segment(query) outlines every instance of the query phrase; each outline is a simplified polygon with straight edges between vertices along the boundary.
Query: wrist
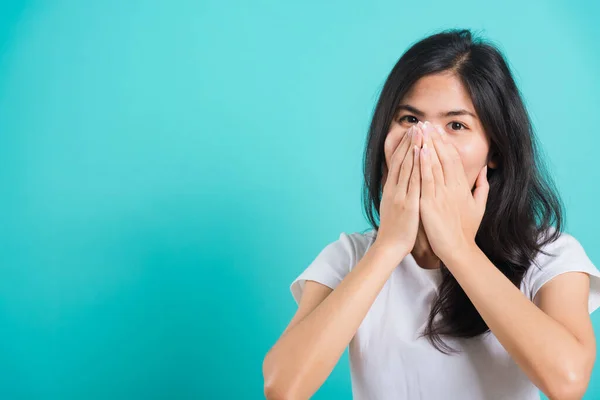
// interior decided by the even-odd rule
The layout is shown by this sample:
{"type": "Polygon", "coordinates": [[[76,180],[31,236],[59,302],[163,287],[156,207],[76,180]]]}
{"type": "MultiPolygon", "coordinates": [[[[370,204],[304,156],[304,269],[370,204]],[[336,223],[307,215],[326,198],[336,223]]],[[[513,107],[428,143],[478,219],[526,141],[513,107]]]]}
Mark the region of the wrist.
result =
{"type": "Polygon", "coordinates": [[[410,250],[407,250],[406,247],[401,244],[391,244],[379,242],[376,239],[370,249],[374,253],[376,253],[378,257],[384,260],[391,265],[397,266],[404,258],[408,254],[410,250]]]}
{"type": "Polygon", "coordinates": [[[444,264],[448,266],[453,265],[460,265],[462,260],[468,259],[476,252],[481,252],[481,251],[475,242],[465,241],[461,245],[455,246],[452,250],[440,257],[444,263],[444,264]]]}

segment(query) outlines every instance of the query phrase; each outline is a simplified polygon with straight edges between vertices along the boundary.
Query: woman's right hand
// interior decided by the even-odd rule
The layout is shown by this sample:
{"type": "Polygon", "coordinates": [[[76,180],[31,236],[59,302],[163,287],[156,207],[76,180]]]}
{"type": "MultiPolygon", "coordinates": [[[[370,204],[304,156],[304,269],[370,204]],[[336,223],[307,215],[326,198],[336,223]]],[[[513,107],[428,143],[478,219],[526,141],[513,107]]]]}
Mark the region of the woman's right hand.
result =
{"type": "Polygon", "coordinates": [[[394,139],[390,134],[386,140],[386,162],[390,167],[383,170],[388,172],[385,178],[380,209],[380,224],[374,246],[385,249],[386,253],[390,253],[400,262],[413,248],[415,243],[419,225],[419,213],[420,187],[421,178],[420,173],[419,151],[422,143],[422,134],[418,126],[412,126],[405,134],[389,158],[390,144],[394,139]]]}

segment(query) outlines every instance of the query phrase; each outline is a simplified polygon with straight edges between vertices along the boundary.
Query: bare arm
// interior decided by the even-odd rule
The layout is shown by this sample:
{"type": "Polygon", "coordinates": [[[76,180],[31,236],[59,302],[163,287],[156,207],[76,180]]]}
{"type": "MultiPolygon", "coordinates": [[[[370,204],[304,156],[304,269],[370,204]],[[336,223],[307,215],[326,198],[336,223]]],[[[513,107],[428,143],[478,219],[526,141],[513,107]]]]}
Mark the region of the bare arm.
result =
{"type": "Polygon", "coordinates": [[[268,399],[305,399],[313,395],[328,377],[351,340],[393,270],[414,246],[419,224],[420,169],[418,161],[418,149],[419,137],[411,134],[413,130],[405,132],[398,126],[394,126],[387,136],[385,150],[387,162],[390,168],[386,176],[380,208],[381,221],[376,240],[361,259],[331,293],[317,282],[307,282],[298,312],[286,330],[267,354],[263,363],[263,372],[265,384],[265,394],[268,399]]]}
{"type": "Polygon", "coordinates": [[[398,263],[397,257],[374,244],[342,281],[329,295],[321,287],[327,287],[315,282],[308,281],[298,312],[284,333],[267,354],[263,364],[263,373],[265,381],[265,394],[268,399],[306,399],[313,395],[328,377],[351,340],[381,289],[398,263]],[[315,305],[314,297],[323,296],[327,297],[319,304],[315,305]],[[307,310],[310,306],[315,307],[311,312],[307,310]]]}
{"type": "Polygon", "coordinates": [[[535,299],[539,307],[530,300],[496,268],[475,245],[469,250],[456,251],[457,258],[447,260],[447,266],[471,300],[491,330],[532,382],[551,399],[578,399],[582,397],[588,384],[595,357],[595,339],[588,311],[589,277],[586,273],[570,272],[556,277],[541,288],[535,299]]]}

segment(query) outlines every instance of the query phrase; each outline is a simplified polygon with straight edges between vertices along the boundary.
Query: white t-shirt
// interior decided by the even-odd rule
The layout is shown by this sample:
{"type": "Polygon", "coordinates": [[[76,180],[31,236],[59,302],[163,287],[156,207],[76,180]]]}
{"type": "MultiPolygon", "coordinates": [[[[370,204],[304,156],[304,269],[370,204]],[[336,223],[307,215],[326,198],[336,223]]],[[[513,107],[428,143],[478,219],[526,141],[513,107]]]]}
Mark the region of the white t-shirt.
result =
{"type": "MultiPolygon", "coordinates": [[[[539,392],[491,332],[471,339],[443,339],[461,353],[446,355],[434,348],[426,338],[416,338],[425,326],[431,304],[441,280],[440,269],[421,269],[410,252],[393,271],[365,317],[349,345],[349,352],[353,398],[357,400],[379,400],[498,399],[540,399],[539,392]]],[[[543,248],[553,254],[559,254],[555,258],[539,253],[537,259],[541,268],[530,267],[524,277],[520,290],[532,300],[538,290],[553,277],[568,271],[582,271],[590,274],[591,284],[589,313],[600,307],[600,272],[591,262],[580,243],[571,235],[563,232],[559,239],[543,248]]],[[[296,302],[300,300],[306,280],[313,280],[334,289],[363,256],[375,239],[375,230],[364,233],[340,234],[339,239],[327,245],[314,260],[291,284],[290,289],[296,302]]]]}

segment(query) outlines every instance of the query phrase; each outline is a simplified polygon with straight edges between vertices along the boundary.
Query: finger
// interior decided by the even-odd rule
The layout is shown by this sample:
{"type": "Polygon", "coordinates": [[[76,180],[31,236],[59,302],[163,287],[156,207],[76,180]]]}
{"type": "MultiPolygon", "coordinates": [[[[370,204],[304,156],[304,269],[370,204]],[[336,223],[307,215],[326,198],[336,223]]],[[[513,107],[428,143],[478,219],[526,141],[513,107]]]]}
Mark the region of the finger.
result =
{"type": "Polygon", "coordinates": [[[413,168],[414,162],[414,151],[415,150],[411,151],[412,147],[412,137],[411,140],[411,146],[407,152],[406,156],[403,162],[399,172],[397,189],[399,193],[407,194],[406,193],[408,189],[409,179],[413,168]]]}
{"type": "Polygon", "coordinates": [[[487,202],[487,198],[489,193],[489,183],[487,180],[487,165],[483,167],[478,176],[475,183],[475,188],[473,193],[473,197],[481,213],[485,212],[485,207],[487,202]]]}
{"type": "Polygon", "coordinates": [[[402,144],[406,140],[410,140],[410,136],[411,128],[403,132],[399,130],[395,130],[389,133],[385,140],[384,147],[384,152],[387,165],[391,165],[391,160],[394,153],[402,144]]]}
{"type": "Polygon", "coordinates": [[[433,140],[436,147],[437,154],[439,158],[446,184],[453,182],[458,185],[462,185],[465,184],[466,179],[460,156],[455,146],[451,142],[447,141],[445,134],[440,126],[436,126],[437,136],[437,140],[433,140]]]}
{"type": "Polygon", "coordinates": [[[436,141],[438,139],[439,134],[434,127],[435,126],[426,120],[422,127],[423,132],[424,136],[424,142],[428,144],[428,148],[430,149],[430,154],[431,166],[435,184],[445,185],[446,181],[444,175],[442,165],[437,152],[436,141]]]}
{"type": "Polygon", "coordinates": [[[413,159],[414,157],[413,167],[410,178],[408,191],[407,195],[407,199],[410,203],[418,205],[421,192],[420,151],[420,146],[413,144],[413,159]]]}
{"type": "Polygon", "coordinates": [[[400,169],[405,157],[410,144],[410,137],[413,130],[409,129],[403,138],[399,146],[397,147],[392,156],[390,170],[387,179],[391,184],[396,185],[398,184],[398,177],[400,169]]]}
{"type": "MultiPolygon", "coordinates": [[[[397,160],[401,147],[402,143],[409,139],[407,137],[408,133],[407,131],[402,137],[399,144],[393,150],[389,150],[388,139],[386,139],[386,143],[384,145],[384,151],[386,154],[386,161],[384,167],[384,171],[385,175],[383,179],[385,180],[385,184],[395,185],[396,183],[393,178],[390,181],[389,177],[393,175],[391,174],[397,175],[398,168],[401,164],[401,160],[397,160]],[[388,157],[387,153],[391,151],[391,153],[388,157]]],[[[393,141],[395,139],[390,139],[393,141]]]]}
{"type": "Polygon", "coordinates": [[[413,144],[416,144],[419,148],[419,152],[420,154],[420,150],[423,144],[423,135],[422,130],[418,127],[415,128],[415,132],[413,135],[413,144]]]}
{"type": "Polygon", "coordinates": [[[392,163],[392,156],[406,135],[406,132],[401,129],[392,129],[387,135],[383,149],[385,154],[385,161],[389,167],[392,163]]]}
{"type": "Polygon", "coordinates": [[[431,198],[435,197],[435,184],[432,170],[431,165],[430,156],[431,152],[428,146],[428,143],[424,143],[419,157],[421,161],[421,197],[426,198],[431,198]]]}

